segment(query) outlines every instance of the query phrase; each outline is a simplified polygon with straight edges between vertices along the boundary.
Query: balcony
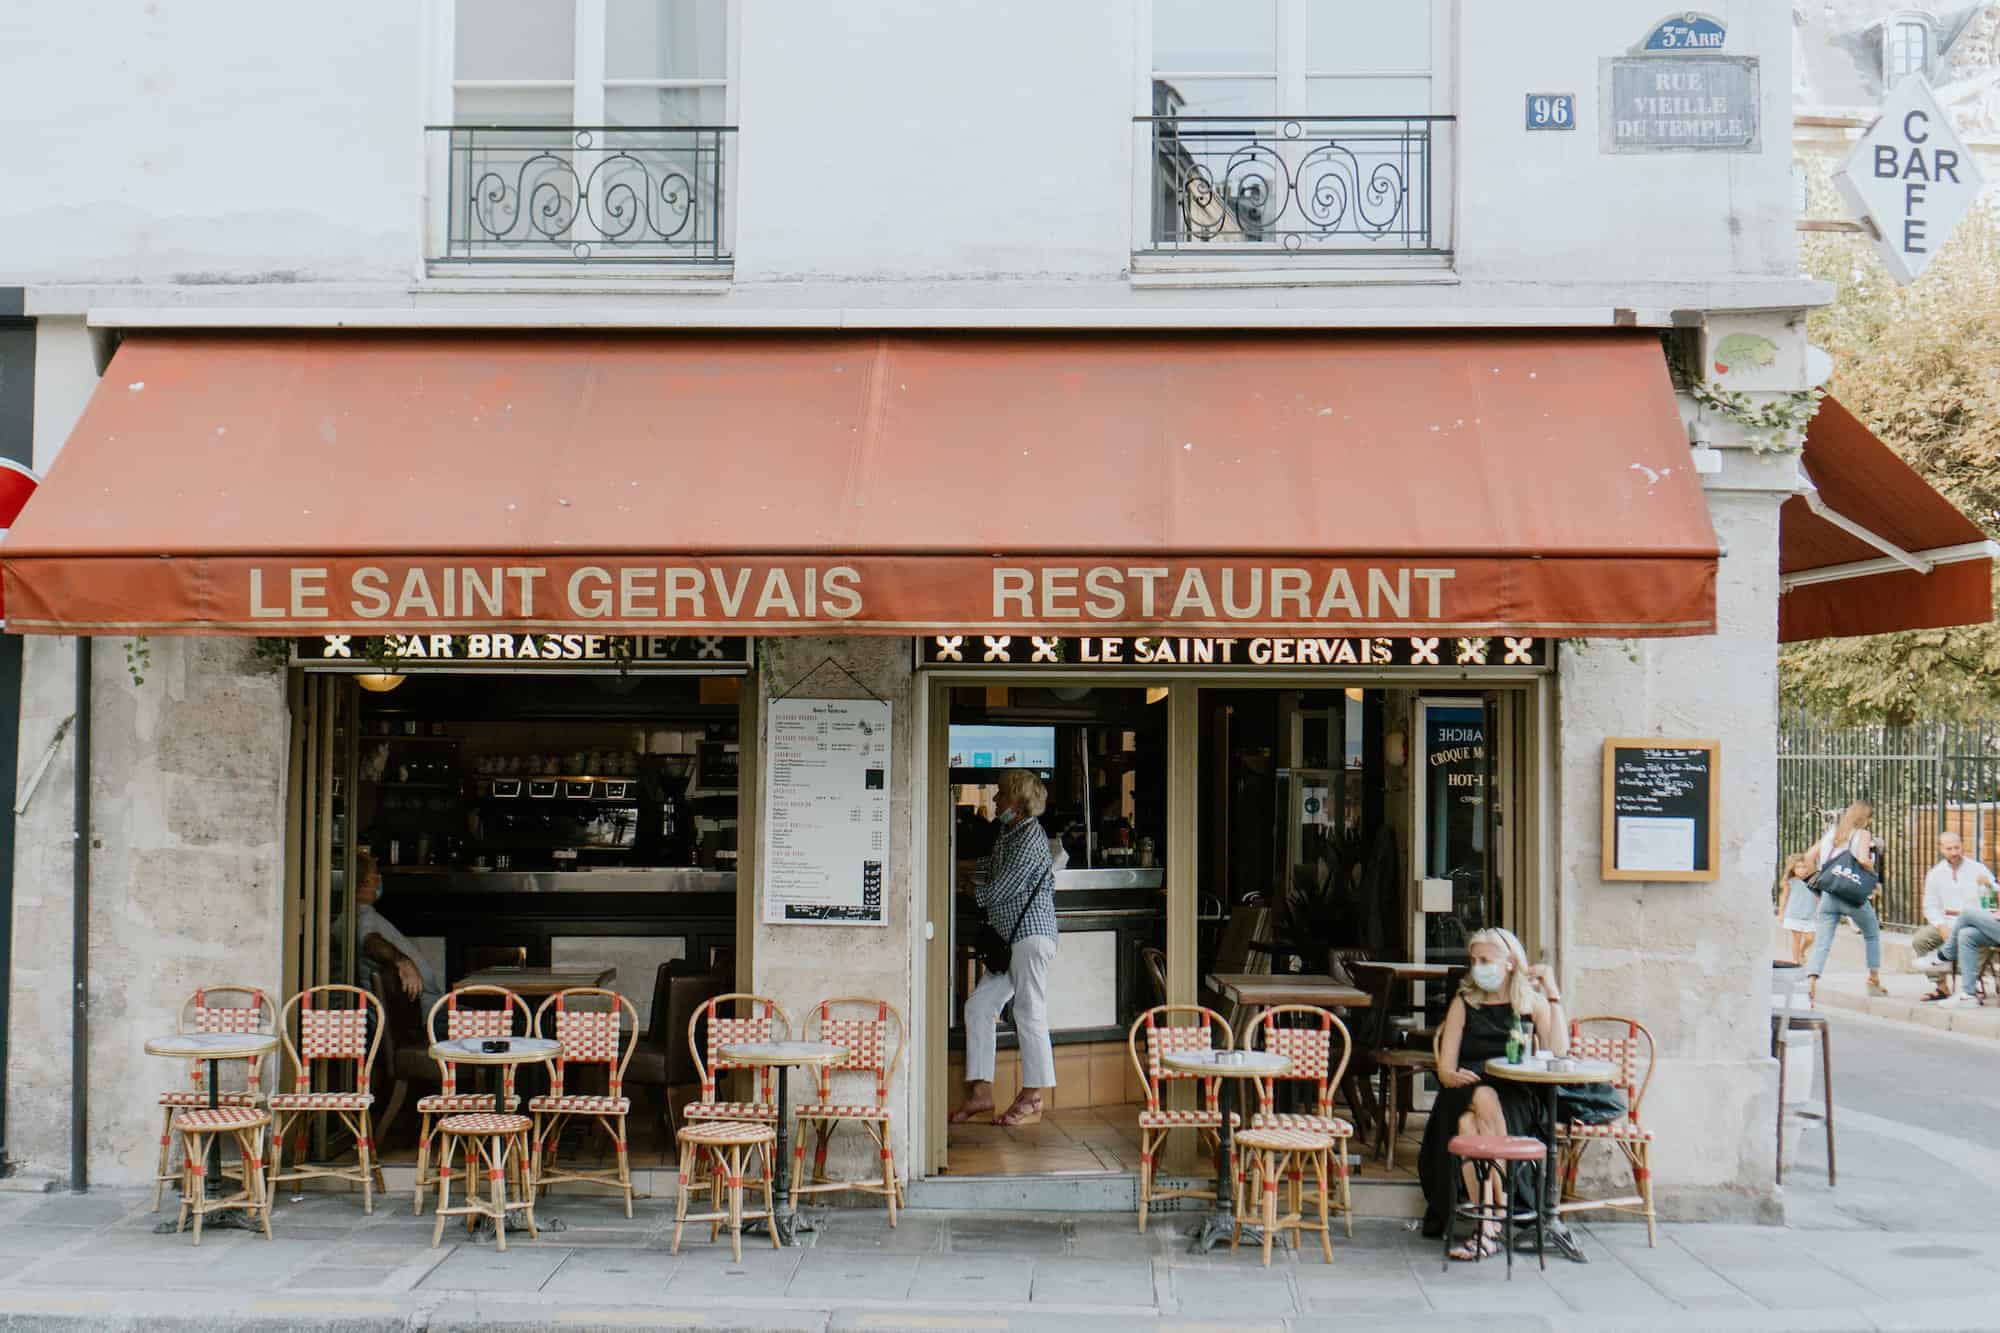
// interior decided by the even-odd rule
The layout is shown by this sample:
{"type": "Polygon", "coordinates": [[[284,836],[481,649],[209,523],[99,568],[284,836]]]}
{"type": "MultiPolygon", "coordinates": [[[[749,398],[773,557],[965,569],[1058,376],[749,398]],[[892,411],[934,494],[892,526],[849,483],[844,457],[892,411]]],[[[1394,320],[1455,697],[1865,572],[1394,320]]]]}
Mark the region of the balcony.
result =
{"type": "Polygon", "coordinates": [[[1135,118],[1143,133],[1150,133],[1150,230],[1141,249],[1152,254],[1269,256],[1274,252],[1334,256],[1446,257],[1450,255],[1449,144],[1455,116],[1313,117],[1152,116],[1135,118]]]}
{"type": "Polygon", "coordinates": [[[434,206],[426,257],[433,270],[501,266],[521,269],[635,266],[727,267],[731,259],[728,189],[735,127],[540,127],[454,125],[427,127],[434,206]]]}

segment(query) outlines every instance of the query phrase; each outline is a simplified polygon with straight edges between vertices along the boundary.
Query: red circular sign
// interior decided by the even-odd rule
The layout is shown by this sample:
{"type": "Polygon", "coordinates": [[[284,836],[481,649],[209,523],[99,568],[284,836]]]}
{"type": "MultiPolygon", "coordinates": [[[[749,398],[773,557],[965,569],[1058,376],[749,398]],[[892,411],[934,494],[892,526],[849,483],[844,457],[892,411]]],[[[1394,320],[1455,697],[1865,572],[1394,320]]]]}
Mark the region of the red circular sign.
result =
{"type": "MultiPolygon", "coordinates": [[[[9,459],[0,458],[0,542],[11,527],[38,487],[41,478],[26,465],[9,459]]],[[[0,602],[0,625],[4,625],[4,604],[0,602]]]]}

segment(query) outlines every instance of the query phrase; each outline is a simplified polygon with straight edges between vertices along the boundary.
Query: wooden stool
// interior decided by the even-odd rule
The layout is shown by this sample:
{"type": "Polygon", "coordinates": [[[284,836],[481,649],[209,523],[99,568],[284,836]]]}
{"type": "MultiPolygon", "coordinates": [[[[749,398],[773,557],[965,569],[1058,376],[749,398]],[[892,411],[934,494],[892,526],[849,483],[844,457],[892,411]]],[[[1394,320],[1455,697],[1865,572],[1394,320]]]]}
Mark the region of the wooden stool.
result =
{"type": "Polygon", "coordinates": [[[1253,1188],[1261,1181],[1261,1217],[1246,1220],[1244,1207],[1239,1202],[1231,1244],[1232,1253],[1237,1249],[1244,1225],[1261,1225],[1263,1232],[1263,1265],[1269,1267],[1275,1234],[1287,1230],[1294,1233],[1294,1241],[1302,1247],[1302,1234],[1307,1231],[1319,1232],[1326,1261],[1332,1263],[1329,1220],[1329,1158],[1335,1144],[1332,1136],[1323,1133],[1282,1128],[1255,1128],[1236,1132],[1234,1142],[1246,1165],[1253,1188]],[[1317,1224],[1304,1220],[1301,1173],[1293,1163],[1295,1156],[1310,1160],[1316,1180],[1317,1224]],[[1289,1173],[1292,1177],[1288,1212],[1281,1216],[1278,1211],[1279,1182],[1289,1173]]]}
{"type": "Polygon", "coordinates": [[[741,1261],[741,1224],[747,1219],[765,1218],[774,1248],[781,1248],[772,1193],[773,1159],[776,1135],[773,1125],[731,1121],[706,1121],[685,1125],[678,1133],[680,1187],[677,1194],[674,1234],[670,1253],[678,1254],[684,1225],[690,1221],[710,1221],[712,1242],[725,1222],[730,1230],[733,1258],[741,1261]],[[688,1213],[688,1201],[694,1184],[696,1164],[705,1157],[711,1163],[710,1180],[714,1210],[698,1214],[688,1213]],[[754,1153],[761,1162],[761,1178],[749,1177],[753,1183],[761,1184],[764,1209],[746,1214],[742,1207],[747,1164],[754,1153]]]}
{"type": "Polygon", "coordinates": [[[252,1107],[222,1107],[179,1112],[173,1119],[173,1128],[183,1136],[183,1162],[180,1185],[181,1203],[175,1231],[183,1229],[191,1212],[193,1217],[193,1245],[200,1245],[204,1216],[213,1211],[240,1209],[257,1214],[267,1238],[271,1238],[269,1198],[263,1171],[262,1135],[272,1120],[266,1112],[252,1107]],[[206,1166],[209,1135],[230,1134],[235,1138],[241,1161],[241,1188],[235,1193],[211,1198],[206,1191],[206,1166]]]}
{"type": "Polygon", "coordinates": [[[477,1216],[493,1220],[498,1251],[506,1251],[506,1214],[517,1209],[524,1212],[531,1239],[539,1236],[534,1215],[535,1182],[528,1142],[533,1122],[525,1115],[487,1112],[449,1116],[435,1127],[440,1144],[436,1170],[437,1186],[433,1248],[440,1244],[446,1216],[466,1216],[468,1230],[475,1228],[477,1216]],[[463,1144],[467,1203],[456,1208],[449,1206],[449,1186],[454,1147],[463,1144]],[[482,1199],[479,1181],[483,1174],[487,1188],[482,1199]],[[508,1197],[509,1183],[513,1185],[514,1197],[508,1197]]]}
{"type": "MultiPolygon", "coordinates": [[[[1475,1170],[1476,1199],[1457,1203],[1444,1230],[1444,1265],[1448,1272],[1455,1220],[1466,1217],[1475,1223],[1475,1239],[1483,1245],[1483,1227],[1486,1222],[1498,1222],[1506,1254],[1507,1276],[1510,1282],[1514,1252],[1514,1229],[1512,1222],[1515,1168],[1522,1163],[1543,1163],[1546,1170],[1547,1145],[1535,1137],[1458,1135],[1451,1138],[1446,1149],[1451,1157],[1469,1161],[1475,1170]],[[1496,1206],[1484,1202],[1485,1185],[1496,1167],[1501,1171],[1500,1201],[1496,1206]]],[[[1538,1255],[1542,1268],[1546,1270],[1546,1243],[1540,1199],[1533,1200],[1538,1255]]]]}

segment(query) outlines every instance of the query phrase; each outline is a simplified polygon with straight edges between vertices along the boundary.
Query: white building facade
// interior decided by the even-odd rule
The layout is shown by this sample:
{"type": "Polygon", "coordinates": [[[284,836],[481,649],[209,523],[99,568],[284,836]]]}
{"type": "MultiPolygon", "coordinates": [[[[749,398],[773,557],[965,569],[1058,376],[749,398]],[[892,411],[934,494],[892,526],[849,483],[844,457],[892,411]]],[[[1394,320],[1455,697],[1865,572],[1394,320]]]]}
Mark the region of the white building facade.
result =
{"type": "MultiPolygon", "coordinates": [[[[1436,684],[1408,671],[1297,673],[1284,686],[1381,691],[1382,716],[1354,734],[1416,745],[1417,707],[1440,690],[1505,695],[1487,745],[1511,736],[1504,921],[1560,972],[1577,1012],[1639,1018],[1659,1044],[1645,1111],[1664,1216],[1775,1218],[1766,946],[1774,840],[1779,508],[1796,491],[1799,430],[1756,428],[1691,396],[1702,376],[1760,406],[1806,391],[1803,313],[1828,294],[1796,274],[1792,172],[1793,18],[1784,6],[1722,2],[1686,46],[1647,44],[1674,14],[1620,0],[1544,16],[1453,0],[1365,8],[1276,0],[786,6],[731,0],[427,0],[424,4],[23,7],[3,18],[10,123],[46,149],[0,200],[0,277],[35,323],[33,458],[55,500],[73,430],[98,455],[165,447],[104,422],[144,407],[137,352],[192,348],[222,370],[272,337],[291,347],[522,346],[557,361],[637,336],[738,353],[752,339],[921,358],[970,337],[1002,360],[1056,338],[1086,373],[1095,347],[1171,348],[1254,378],[1273,337],[1307,358],[1446,344],[1462,368],[1497,348],[1512,367],[1653,339],[1658,397],[1589,407],[1598,448],[1618,455],[1634,559],[1650,549],[1646,484],[1697,495],[1715,548],[1712,613],[1694,634],[1637,608],[1611,632],[1556,627],[1546,672],[1436,684]],[[1697,880],[1606,878],[1604,741],[1618,736],[1717,740],[1715,838],[1697,880]],[[1680,456],[1620,452],[1656,434],[1670,392],[1680,456]],[[1716,350],[1731,336],[1748,355],[1722,370],[1716,350]]],[[[151,1176],[162,1064],[141,1052],[197,985],[238,980],[271,991],[346,978],[311,959],[315,882],[332,892],[362,831],[328,825],[325,870],[302,869],[299,730],[317,678],[260,660],[243,625],[150,610],[141,648],[94,612],[103,590],[10,569],[8,593],[32,598],[22,698],[5,1150],[21,1170],[71,1178],[74,847],[88,846],[88,1178],[100,1183],[151,1176]],[[94,624],[88,839],[72,842],[75,749],[50,740],[77,709],[74,634],[94,624]]],[[[829,993],[885,997],[908,1019],[908,1051],[889,1090],[896,1156],[920,1205],[950,1151],[940,1115],[952,1091],[951,804],[945,716],[985,678],[919,665],[912,641],[957,632],[1062,634],[1028,615],[847,633],[829,622],[708,627],[759,639],[736,700],[742,775],[733,958],[738,982],[802,1014],[829,993]],[[773,704],[796,691],[887,702],[891,722],[879,928],[772,924],[758,850],[773,704]]],[[[1173,691],[1166,731],[1165,993],[1193,1002],[1209,958],[1198,931],[1198,680],[1170,669],[1139,682],[1173,691]]],[[[320,390],[280,378],[214,421],[215,448],[249,432],[338,476],[346,438],[284,413],[320,390]]],[[[398,442],[411,468],[331,498],[346,529],[454,508],[428,433],[398,442]]],[[[1405,839],[1390,949],[1425,944],[1412,781],[1383,770],[1381,819],[1405,839]]],[[[225,564],[232,524],[263,522],[197,482],[156,507],[225,564]]],[[[1530,498],[1563,477],[1519,477],[1508,451],[1531,436],[1524,407],[1462,464],[1489,491],[1530,498]]],[[[462,424],[461,461],[543,449],[588,475],[589,442],[462,424]]],[[[785,495],[782,435],[806,419],[764,401],[713,448],[771,447],[772,493],[785,495]]],[[[1059,495],[1069,461],[1006,479],[1012,460],[953,479],[970,504],[1000,488],[1059,495]]],[[[761,528],[760,498],[684,473],[685,503],[761,528]]],[[[1349,478],[1375,474],[1394,425],[1322,440],[1349,478]]],[[[1541,400],[1552,440],[1592,377],[1578,374],[1541,400]]],[[[859,550],[904,517],[882,506],[842,526],[859,550]]],[[[651,996],[650,955],[621,953],[620,990],[651,996]]],[[[1230,502],[1286,530],[1286,489],[1230,502]]],[[[418,609],[382,631],[456,632],[418,609]]],[[[1535,523],[1504,513],[1461,549],[1535,523]]],[[[1384,612],[1386,644],[1418,613],[1384,612]]],[[[1034,441],[1069,456],[1096,439],[1034,441]]],[[[265,633],[312,635],[295,613],[265,633]]]]}

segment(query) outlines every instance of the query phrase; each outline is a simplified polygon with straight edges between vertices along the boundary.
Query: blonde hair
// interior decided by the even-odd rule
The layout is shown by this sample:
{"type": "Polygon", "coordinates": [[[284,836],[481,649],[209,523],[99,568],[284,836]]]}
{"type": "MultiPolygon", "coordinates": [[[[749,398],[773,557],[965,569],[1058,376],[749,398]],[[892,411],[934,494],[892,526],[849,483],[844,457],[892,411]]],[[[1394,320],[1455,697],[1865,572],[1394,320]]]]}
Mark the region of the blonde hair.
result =
{"type": "Polygon", "coordinates": [[[1041,780],[1032,772],[1022,769],[1011,769],[1002,773],[998,783],[999,796],[1021,807],[1032,817],[1039,817],[1045,812],[1047,801],[1047,791],[1041,780]]]}
{"type": "MultiPolygon", "coordinates": [[[[1528,974],[1529,963],[1523,945],[1511,930],[1496,927],[1483,929],[1473,934],[1467,941],[1468,959],[1472,946],[1484,943],[1499,947],[1511,964],[1510,977],[1504,993],[1506,1000],[1516,1013],[1526,1014],[1532,1010],[1532,992],[1528,974]]],[[[1486,993],[1474,983],[1469,965],[1460,981],[1459,995],[1469,1004],[1486,993]]]]}
{"type": "Polygon", "coordinates": [[[1872,804],[1865,800],[1857,800],[1844,810],[1834,828],[1832,839],[1832,854],[1837,855],[1845,848],[1855,832],[1872,819],[1873,809],[1872,804]]]}

